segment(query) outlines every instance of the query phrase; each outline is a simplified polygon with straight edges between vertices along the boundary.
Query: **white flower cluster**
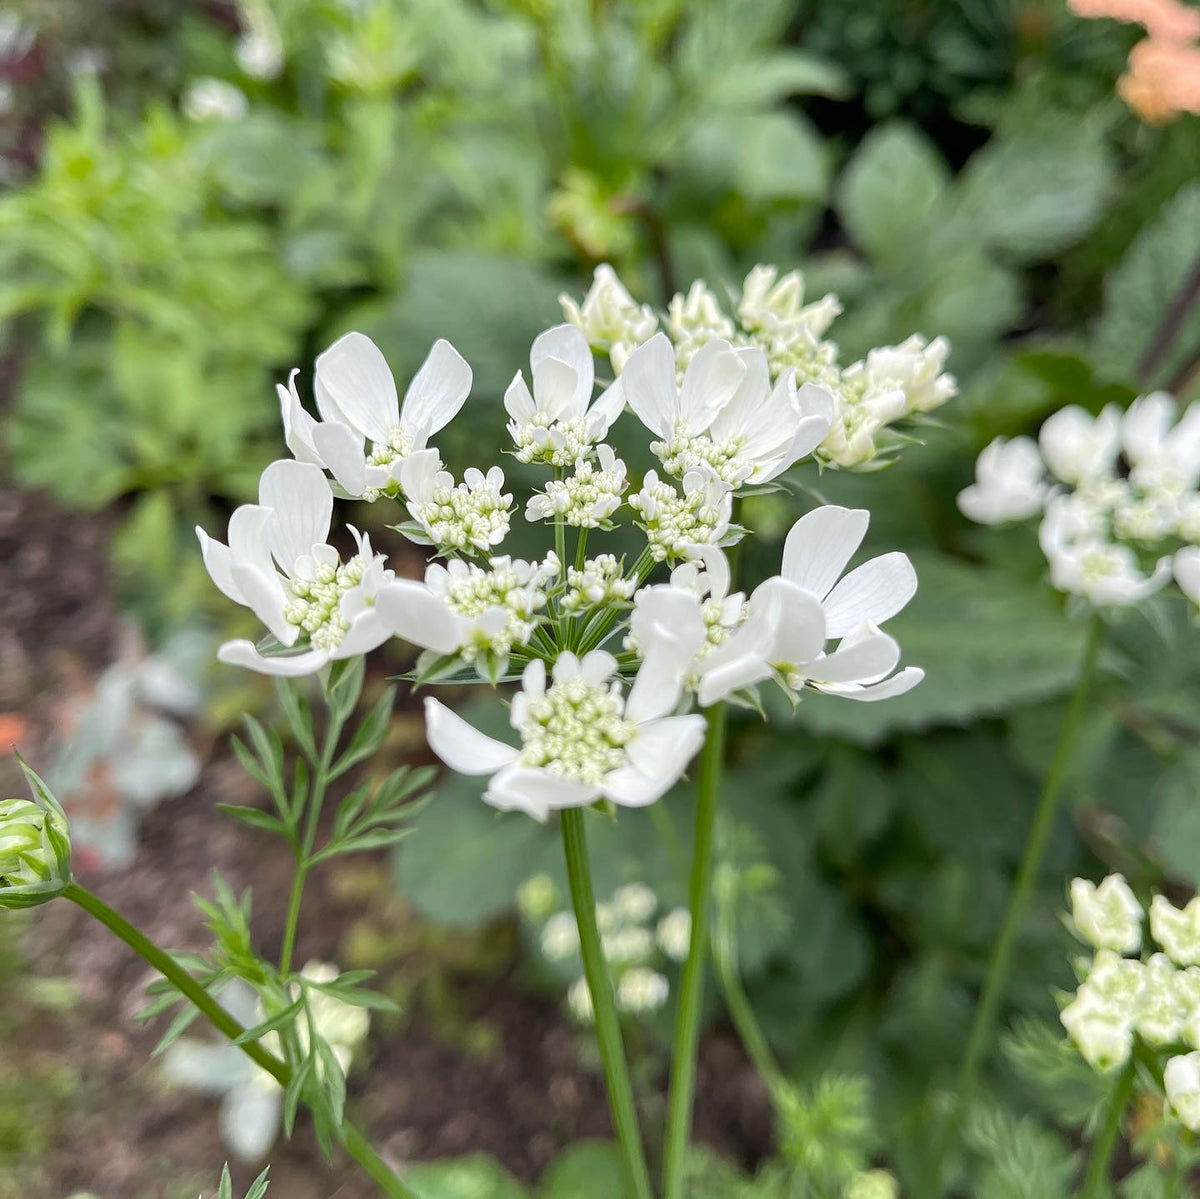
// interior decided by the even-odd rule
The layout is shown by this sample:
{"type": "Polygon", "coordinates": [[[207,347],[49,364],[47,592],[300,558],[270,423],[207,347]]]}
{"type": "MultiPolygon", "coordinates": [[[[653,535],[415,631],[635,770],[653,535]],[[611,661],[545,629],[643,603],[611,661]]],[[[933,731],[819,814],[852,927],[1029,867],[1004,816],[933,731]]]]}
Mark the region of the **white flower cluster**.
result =
{"type": "MultiPolygon", "coordinates": [[[[916,592],[916,577],[904,554],[886,554],[842,575],[866,534],[868,513],[827,506],[801,517],[787,537],[780,572],[747,595],[734,591],[722,547],[746,534],[733,520],[738,490],[771,480],[814,450],[829,432],[833,402],[822,388],[798,385],[790,367],[774,377],[764,349],[715,337],[694,348],[680,376],[675,346],[660,333],[630,351],[618,382],[596,395],[591,349],[582,331],[567,323],[539,335],[530,352],[530,383],[518,372],[503,398],[515,454],[554,473],[525,509],[530,523],[553,522],[555,550],[532,562],[503,553],[514,513],[500,468],[468,468],[457,483],[428,439],[458,414],[471,386],[472,370],[449,344],[439,340],[407,388],[403,400],[380,351],[363,334],[347,334],[317,358],[313,387],[320,421],[304,411],[294,373],[279,393],[285,440],[295,459],[272,463],[261,478],[259,501],[234,512],[225,545],[198,531],[207,568],[221,591],[260,617],[277,644],[228,643],[220,658],[270,674],[303,675],[397,637],[423,650],[414,677],[425,682],[466,671],[492,683],[519,676],[523,685],[510,706],[514,745],[482,735],[434,698],[426,701],[428,742],[445,763],[464,774],[487,776],[486,802],[543,819],[553,810],[599,802],[638,807],[656,801],[681,777],[702,741],[705,719],[689,708],[735,697],[754,703],[752,688],[774,679],[793,700],[807,687],[864,701],[901,694],[923,677],[916,667],[898,671],[900,646],[879,628],[916,592]],[[399,578],[356,532],[356,553],[343,561],[329,536],[335,494],[404,506],[412,520],[393,527],[436,553],[422,580],[399,578]],[[626,468],[603,438],[627,408],[648,428],[664,465],[627,497],[626,468]],[[644,549],[631,564],[586,542],[621,521],[645,534],[644,549]],[[675,567],[668,581],[650,577],[664,561],[675,567]]],[[[799,302],[798,283],[756,276],[745,318],[781,345],[796,322],[817,320],[799,302]]],[[[629,306],[610,297],[583,307],[611,322],[629,306]]]]}
{"type": "Polygon", "coordinates": [[[1095,417],[1074,405],[1061,409],[1043,423],[1037,443],[1028,437],[998,438],[983,450],[976,465],[976,482],[959,494],[959,507],[969,519],[990,525],[1041,517],[1039,540],[1055,587],[1103,607],[1135,604],[1164,586],[1173,577],[1192,602],[1200,604],[1200,406],[1194,403],[1181,415],[1176,400],[1162,391],[1140,397],[1124,412],[1112,404],[1095,417]]]}
{"type": "Polygon", "coordinates": [[[1061,1012],[1061,1022],[1086,1060],[1098,1070],[1109,1072],[1129,1060],[1137,1038],[1153,1051],[1166,1053],[1165,1088],[1169,1107],[1190,1130],[1200,1130],[1200,998],[1200,898],[1193,898],[1181,911],[1162,895],[1154,895],[1149,912],[1150,935],[1160,950],[1143,959],[1133,956],[1142,950],[1145,912],[1122,875],[1110,875],[1098,885],[1076,878],[1070,888],[1073,925],[1096,952],[1077,991],[1061,1012]]]}
{"type": "MultiPolygon", "coordinates": [[[[704,282],[696,281],[686,294],[674,295],[661,319],[646,305],[637,305],[609,265],[598,266],[591,289],[580,305],[567,296],[559,297],[568,321],[582,329],[593,348],[605,353],[623,382],[639,348],[661,338],[660,358],[683,377],[708,345],[753,352],[742,359],[750,368],[799,390],[801,406],[824,410],[827,425],[805,453],[815,450],[821,460],[845,468],[862,468],[883,460],[900,442],[889,428],[898,421],[932,411],[956,394],[956,382],[943,369],[950,348],[943,337],[929,342],[915,334],[899,345],[874,349],[862,360],[842,368],[837,344],[824,338],[842,308],[834,294],[805,304],[803,275],[797,270],[780,277],[776,267],[760,265],[751,270],[738,293],[730,297],[732,316],[704,282]]],[[[672,474],[701,459],[734,484],[745,480],[735,475],[745,464],[731,465],[739,456],[734,437],[723,436],[696,443],[704,429],[684,426],[656,429],[661,440],[654,447],[672,474]]]]}
{"type": "MultiPolygon", "coordinates": [[[[686,958],[690,942],[690,915],[686,909],[674,908],[659,916],[660,903],[653,889],[639,882],[620,886],[607,901],[597,903],[596,914],[604,953],[615,987],[617,1008],[632,1015],[648,1015],[664,1007],[671,991],[663,959],[678,963],[686,958]]],[[[543,958],[555,966],[579,964],[580,942],[574,913],[560,909],[544,917],[544,903],[522,903],[523,913],[541,928],[537,938],[543,958]]],[[[578,1021],[589,1024],[594,1017],[591,996],[585,977],[579,976],[567,987],[567,1006],[578,1021]]],[[[538,885],[539,900],[548,883],[553,888],[549,878],[538,885]]]]}

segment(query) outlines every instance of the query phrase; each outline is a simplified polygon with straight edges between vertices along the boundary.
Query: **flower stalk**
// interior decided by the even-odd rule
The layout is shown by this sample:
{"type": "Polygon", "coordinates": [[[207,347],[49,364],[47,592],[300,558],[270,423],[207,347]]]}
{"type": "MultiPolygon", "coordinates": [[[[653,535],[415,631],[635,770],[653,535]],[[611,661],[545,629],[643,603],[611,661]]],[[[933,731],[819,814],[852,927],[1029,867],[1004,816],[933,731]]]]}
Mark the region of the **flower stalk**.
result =
{"type": "Polygon", "coordinates": [[[683,969],[673,1045],[668,1114],[663,1171],[663,1191],[666,1199],[682,1199],[686,1162],[692,1122],[699,1028],[709,937],[709,917],[715,816],[723,766],[727,713],[723,701],[705,709],[707,729],[699,764],[695,838],[689,885],[689,908],[691,919],[691,937],[689,953],[683,969]]]}
{"type": "Polygon", "coordinates": [[[581,954],[595,1017],[595,1028],[606,1080],[610,1109],[632,1195],[637,1199],[652,1199],[653,1195],[638,1123],[632,1087],[626,1062],[619,1020],[595,914],[595,901],[588,859],[583,810],[576,808],[563,810],[561,817],[562,833],[569,884],[579,933],[581,954]]]}
{"type": "MultiPolygon", "coordinates": [[[[126,944],[173,985],[208,1021],[214,1028],[235,1044],[255,1063],[286,1089],[293,1078],[290,1067],[256,1041],[238,1042],[247,1029],[233,1017],[168,953],[97,896],[77,883],[71,881],[61,894],[76,904],[126,944]]],[[[341,1127],[342,1141],[348,1153],[389,1199],[416,1199],[415,1195],[395,1174],[362,1133],[352,1123],[346,1122],[341,1127]]]]}
{"type": "Polygon", "coordinates": [[[1059,801],[1093,678],[1105,627],[1102,617],[1097,613],[1092,618],[1087,634],[1077,682],[1064,718],[1053,759],[1046,777],[1005,914],[1001,930],[994,947],[961,1068],[957,1093],[960,1106],[973,1094],[981,1066],[992,1042],[995,1026],[1007,987],[1018,937],[1025,918],[1058,811],[1059,801]]]}
{"type": "Polygon", "coordinates": [[[1132,1097],[1136,1075],[1136,1061],[1132,1057],[1118,1075],[1104,1112],[1103,1120],[1092,1144],[1087,1171],[1080,1194],[1080,1199],[1099,1199],[1108,1192],[1108,1177],[1112,1157],[1119,1134],[1124,1114],[1132,1097]]]}

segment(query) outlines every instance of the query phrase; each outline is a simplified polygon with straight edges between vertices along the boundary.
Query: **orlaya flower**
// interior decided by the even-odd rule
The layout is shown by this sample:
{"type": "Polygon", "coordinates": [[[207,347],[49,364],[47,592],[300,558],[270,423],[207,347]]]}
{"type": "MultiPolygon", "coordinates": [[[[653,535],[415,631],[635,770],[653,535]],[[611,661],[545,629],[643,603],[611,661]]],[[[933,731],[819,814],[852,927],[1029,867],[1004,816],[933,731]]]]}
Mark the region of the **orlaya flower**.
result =
{"type": "Polygon", "coordinates": [[[371,499],[399,490],[399,466],[413,453],[424,450],[431,435],[443,428],[460,410],[471,388],[472,373],[468,364],[446,340],[438,339],[410,384],[401,405],[393,376],[379,348],[365,335],[351,331],[317,357],[314,378],[314,392],[321,421],[314,420],[301,406],[292,372],[288,388],[278,387],[286,441],[297,460],[327,468],[348,494],[371,499]]]}
{"type": "Polygon", "coordinates": [[[238,507],[229,519],[229,545],[213,540],[197,526],[205,564],[215,584],[230,600],[250,608],[284,647],[294,646],[303,639],[309,645],[305,653],[263,656],[249,640],[228,641],[218,652],[221,661],[270,674],[296,676],[315,672],[334,659],[354,657],[376,648],[390,635],[373,608],[374,597],[394,576],[373,553],[368,538],[353,530],[359,552],[345,563],[328,541],[333,501],[324,473],[314,464],[283,460],[269,465],[260,478],[259,503],[238,507]]]}
{"type": "Polygon", "coordinates": [[[1042,456],[1051,472],[1063,482],[1076,485],[1110,474],[1120,448],[1122,411],[1116,404],[1110,404],[1095,418],[1083,408],[1073,405],[1058,410],[1044,422],[1039,433],[1039,444],[1042,456]]]}
{"type": "Polygon", "coordinates": [[[592,352],[585,334],[573,324],[562,324],[544,332],[535,339],[530,354],[532,392],[522,372],[517,373],[504,395],[504,405],[511,419],[507,428],[517,448],[517,457],[523,462],[542,461],[560,467],[572,465],[605,435],[625,404],[620,388],[613,385],[592,403],[594,368],[592,352]]]}
{"type": "Polygon", "coordinates": [[[834,411],[833,397],[823,388],[811,383],[797,389],[794,370],[785,371],[772,387],[768,360],[762,350],[754,347],[735,349],[724,339],[709,340],[691,357],[681,383],[677,385],[675,351],[665,335],[657,334],[631,355],[620,380],[629,407],[660,440],[651,445],[669,473],[678,476],[697,466],[706,465],[734,487],[765,483],[814,450],[828,434],[834,411]]]}
{"type": "Polygon", "coordinates": [[[435,450],[421,450],[413,453],[400,464],[399,477],[409,512],[430,542],[439,548],[465,552],[486,551],[500,544],[509,530],[513,494],[503,492],[504,476],[501,468],[493,466],[485,473],[473,467],[466,469],[461,483],[455,484],[453,476],[443,468],[435,450]]]}
{"type": "Polygon", "coordinates": [[[1029,437],[1017,437],[1012,439],[997,438],[980,453],[976,466],[976,482],[958,494],[958,507],[969,519],[981,524],[996,524],[1027,519],[1041,511],[1049,491],[1045,478],[1045,467],[1036,443],[1029,437]]]}
{"type": "Polygon", "coordinates": [[[1179,405],[1169,393],[1160,391],[1141,396],[1131,404],[1121,420],[1121,445],[1131,467],[1130,480],[1141,488],[1175,494],[1195,489],[1200,479],[1200,404],[1191,404],[1180,417],[1179,405]]]}
{"type": "Polygon", "coordinates": [[[482,798],[498,809],[521,811],[543,821],[551,810],[587,806],[602,798],[628,808],[645,806],[659,799],[680,777],[704,740],[705,720],[699,715],[671,716],[680,694],[675,671],[656,671],[643,666],[627,694],[616,676],[617,664],[612,655],[598,649],[580,657],[563,652],[554,663],[549,684],[544,663],[536,659],[525,668],[521,690],[513,699],[510,723],[522,739],[518,748],[484,735],[434,698],[426,699],[427,736],[432,750],[451,768],[465,775],[492,776],[482,798]]]}
{"type": "Polygon", "coordinates": [[[913,666],[894,673],[901,657],[898,643],[878,627],[905,606],[917,589],[916,575],[906,554],[894,552],[871,559],[842,578],[842,572],[861,543],[869,523],[869,512],[829,505],[812,510],[794,524],[785,541],[781,575],[764,581],[751,596],[749,620],[761,620],[774,630],[774,641],[766,656],[780,678],[793,692],[806,687],[861,701],[876,701],[905,693],[920,682],[925,672],[913,666]],[[840,644],[828,653],[824,646],[833,639],[840,644]]]}

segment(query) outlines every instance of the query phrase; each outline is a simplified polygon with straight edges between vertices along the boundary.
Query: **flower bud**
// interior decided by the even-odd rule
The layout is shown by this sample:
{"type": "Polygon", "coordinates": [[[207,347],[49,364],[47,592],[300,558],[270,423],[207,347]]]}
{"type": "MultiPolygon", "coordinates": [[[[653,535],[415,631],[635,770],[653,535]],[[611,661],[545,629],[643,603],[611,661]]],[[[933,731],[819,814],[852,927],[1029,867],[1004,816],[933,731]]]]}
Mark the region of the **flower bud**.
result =
{"type": "Polygon", "coordinates": [[[34,793],[35,799],[15,798],[0,800],[0,909],[16,909],[34,906],[59,896],[71,881],[69,833],[65,814],[38,776],[22,762],[22,767],[34,793]]]}
{"type": "Polygon", "coordinates": [[[1122,954],[1135,952],[1141,947],[1143,911],[1122,875],[1115,874],[1107,877],[1097,886],[1086,880],[1078,878],[1072,881],[1070,889],[1073,922],[1083,938],[1098,949],[1107,949],[1122,954]]]}

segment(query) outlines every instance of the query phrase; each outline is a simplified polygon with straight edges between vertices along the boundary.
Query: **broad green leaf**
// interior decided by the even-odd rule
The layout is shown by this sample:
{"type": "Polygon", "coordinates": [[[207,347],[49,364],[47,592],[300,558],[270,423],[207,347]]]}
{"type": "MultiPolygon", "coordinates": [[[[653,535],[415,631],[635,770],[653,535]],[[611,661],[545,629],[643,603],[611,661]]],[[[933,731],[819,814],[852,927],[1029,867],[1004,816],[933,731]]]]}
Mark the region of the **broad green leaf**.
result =
{"type": "Polygon", "coordinates": [[[844,172],[837,189],[837,206],[840,217],[854,240],[870,255],[884,262],[912,256],[913,240],[922,236],[946,194],[950,173],[933,143],[916,128],[900,121],[877,126],[864,139],[844,172]]]}
{"type": "Polygon", "coordinates": [[[1104,304],[1094,343],[1099,367],[1119,379],[1152,387],[1169,383],[1186,359],[1200,347],[1200,306],[1192,302],[1167,349],[1149,377],[1141,378],[1143,363],[1170,307],[1178,298],[1200,259],[1200,180],[1182,189],[1153,222],[1144,228],[1105,283],[1104,304]]]}
{"type": "Polygon", "coordinates": [[[606,1143],[578,1143],[567,1150],[544,1172],[536,1191],[536,1199],[620,1199],[625,1193],[625,1180],[620,1158],[615,1147],[606,1143]]]}
{"type": "Polygon", "coordinates": [[[736,139],[737,175],[738,187],[748,200],[760,202],[787,201],[820,201],[827,195],[829,181],[829,165],[826,151],[812,125],[797,113],[781,111],[745,120],[731,130],[736,139]]]}
{"type": "Polygon", "coordinates": [[[453,1160],[416,1165],[405,1174],[405,1183],[414,1193],[417,1199],[529,1199],[529,1192],[498,1163],[486,1155],[472,1155],[453,1160]]]}

